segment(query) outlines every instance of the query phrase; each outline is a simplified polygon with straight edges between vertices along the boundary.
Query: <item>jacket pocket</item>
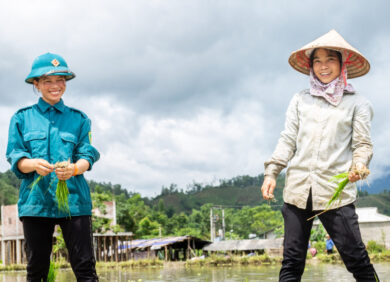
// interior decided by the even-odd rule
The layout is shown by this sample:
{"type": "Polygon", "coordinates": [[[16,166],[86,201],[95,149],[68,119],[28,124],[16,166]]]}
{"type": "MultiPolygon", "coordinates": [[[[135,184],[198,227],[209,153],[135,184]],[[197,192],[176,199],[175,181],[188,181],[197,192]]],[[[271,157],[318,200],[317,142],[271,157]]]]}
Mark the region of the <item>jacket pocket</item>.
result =
{"type": "Polygon", "coordinates": [[[66,159],[71,158],[72,158],[73,154],[73,152],[77,144],[77,139],[75,135],[71,133],[67,132],[60,132],[59,134],[62,141],[63,149],[60,151],[63,151],[65,154],[66,159]]]}
{"type": "Polygon", "coordinates": [[[29,145],[31,153],[33,158],[43,157],[47,155],[47,145],[48,147],[47,140],[47,133],[44,131],[32,131],[24,134],[24,141],[29,145]]]}

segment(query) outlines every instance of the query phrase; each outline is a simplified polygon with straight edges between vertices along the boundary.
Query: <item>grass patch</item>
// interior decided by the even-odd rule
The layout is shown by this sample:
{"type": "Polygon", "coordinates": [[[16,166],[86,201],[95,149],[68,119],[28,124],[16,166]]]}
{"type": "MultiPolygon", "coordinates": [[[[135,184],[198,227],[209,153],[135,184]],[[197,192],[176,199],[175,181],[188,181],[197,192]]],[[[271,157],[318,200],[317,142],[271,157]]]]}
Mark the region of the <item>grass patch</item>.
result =
{"type": "Polygon", "coordinates": [[[142,260],[132,260],[120,262],[97,262],[96,264],[96,268],[101,269],[113,269],[122,268],[120,269],[129,268],[135,268],[156,267],[162,267],[164,264],[164,262],[160,260],[154,259],[146,259],[142,260]]]}
{"type": "Polygon", "coordinates": [[[266,254],[261,255],[249,256],[230,256],[212,255],[204,259],[189,260],[185,262],[185,266],[221,266],[242,265],[262,265],[280,263],[282,258],[275,257],[271,257],[266,254]]]}

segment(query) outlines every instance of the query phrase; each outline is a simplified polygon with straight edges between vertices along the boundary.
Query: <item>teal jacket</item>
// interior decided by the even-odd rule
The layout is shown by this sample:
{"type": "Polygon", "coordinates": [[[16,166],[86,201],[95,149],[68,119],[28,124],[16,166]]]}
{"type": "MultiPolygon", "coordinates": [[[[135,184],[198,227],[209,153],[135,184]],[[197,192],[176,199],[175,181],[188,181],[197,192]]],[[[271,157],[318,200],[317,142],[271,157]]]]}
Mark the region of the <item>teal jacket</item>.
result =
{"type": "MultiPolygon", "coordinates": [[[[93,165],[100,157],[99,153],[91,144],[91,123],[87,116],[81,111],[65,106],[62,100],[53,106],[46,103],[41,97],[37,104],[21,109],[15,113],[10,122],[8,143],[6,155],[8,161],[11,165],[11,169],[22,182],[19,194],[18,209],[19,217],[31,216],[57,218],[69,216],[67,212],[60,212],[55,199],[55,193],[58,180],[54,172],[42,178],[38,185],[31,189],[30,185],[39,175],[35,172],[25,174],[18,169],[17,164],[21,158],[41,158],[52,164],[70,159],[73,163],[80,159],[88,160],[91,169],[93,165]]],[[[91,215],[92,205],[89,187],[83,175],[77,175],[66,181],[69,191],[69,207],[71,216],[91,215]]]]}

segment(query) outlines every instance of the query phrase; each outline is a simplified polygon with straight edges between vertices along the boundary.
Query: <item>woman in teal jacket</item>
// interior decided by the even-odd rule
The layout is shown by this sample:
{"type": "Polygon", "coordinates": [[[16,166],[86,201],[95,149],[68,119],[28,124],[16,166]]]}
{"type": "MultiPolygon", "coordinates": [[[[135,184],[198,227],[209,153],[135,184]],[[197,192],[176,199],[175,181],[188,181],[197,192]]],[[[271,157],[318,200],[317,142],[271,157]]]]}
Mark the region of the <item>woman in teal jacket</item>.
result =
{"type": "Polygon", "coordinates": [[[99,153],[91,144],[91,122],[83,112],[65,105],[62,98],[66,88],[66,81],[76,77],[62,57],[56,54],[46,53],[36,58],[33,63],[32,69],[25,81],[34,85],[35,89],[41,93],[38,103],[21,109],[15,113],[10,122],[8,146],[6,155],[12,170],[22,181],[19,194],[18,208],[19,216],[23,223],[28,263],[27,268],[27,281],[46,281],[50,262],[50,256],[52,249],[52,239],[55,225],[60,225],[69,254],[71,265],[78,281],[97,281],[92,241],[91,215],[92,205],[89,188],[83,174],[86,170],[90,170],[95,162],[99,159],[99,153]],[[69,191],[69,210],[65,211],[58,208],[58,203],[55,196],[58,180],[65,180],[69,191]],[[64,168],[54,168],[55,163],[69,160],[70,164],[64,168]],[[31,188],[32,184],[41,175],[41,180],[31,188]]]}

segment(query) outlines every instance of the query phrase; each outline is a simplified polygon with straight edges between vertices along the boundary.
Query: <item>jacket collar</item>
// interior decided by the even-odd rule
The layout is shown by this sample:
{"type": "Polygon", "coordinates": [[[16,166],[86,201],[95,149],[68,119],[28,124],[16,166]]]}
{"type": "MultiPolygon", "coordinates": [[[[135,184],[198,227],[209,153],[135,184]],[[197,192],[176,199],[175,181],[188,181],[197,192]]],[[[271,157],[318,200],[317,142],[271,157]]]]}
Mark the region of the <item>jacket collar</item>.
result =
{"type": "Polygon", "coordinates": [[[45,112],[51,107],[53,107],[58,111],[62,113],[63,111],[64,113],[65,107],[64,103],[62,99],[57,103],[54,105],[53,106],[49,104],[41,98],[39,98],[38,105],[39,109],[43,112],[45,112]]]}

